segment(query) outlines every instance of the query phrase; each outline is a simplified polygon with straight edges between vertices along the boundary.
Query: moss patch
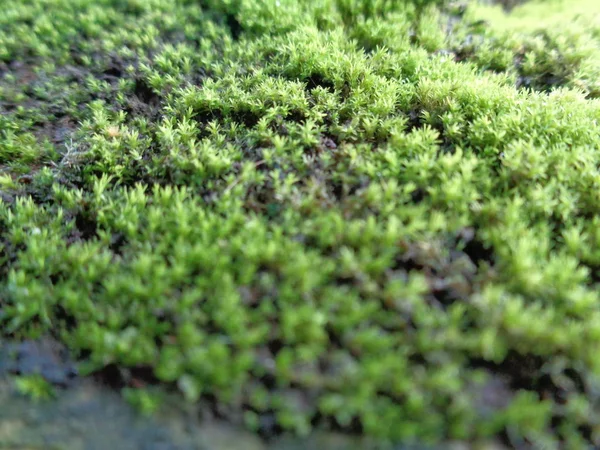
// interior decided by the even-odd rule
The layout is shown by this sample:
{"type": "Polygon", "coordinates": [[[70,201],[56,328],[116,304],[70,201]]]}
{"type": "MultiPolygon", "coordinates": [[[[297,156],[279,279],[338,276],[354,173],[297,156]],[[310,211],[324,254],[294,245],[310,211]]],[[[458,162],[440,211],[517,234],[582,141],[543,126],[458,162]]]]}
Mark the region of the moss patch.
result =
{"type": "Polygon", "coordinates": [[[137,400],[146,398],[131,391],[151,384],[178,390],[190,401],[207,400],[219,416],[242,423],[267,438],[288,430],[302,435],[320,426],[385,440],[431,442],[459,439],[469,442],[496,435],[512,446],[566,448],[599,445],[600,256],[598,226],[600,222],[600,104],[598,100],[600,9],[594,2],[531,2],[505,15],[500,7],[391,1],[329,1],[12,0],[0,20],[0,308],[3,334],[17,339],[51,335],[68,346],[84,372],[95,373],[137,400]]]}

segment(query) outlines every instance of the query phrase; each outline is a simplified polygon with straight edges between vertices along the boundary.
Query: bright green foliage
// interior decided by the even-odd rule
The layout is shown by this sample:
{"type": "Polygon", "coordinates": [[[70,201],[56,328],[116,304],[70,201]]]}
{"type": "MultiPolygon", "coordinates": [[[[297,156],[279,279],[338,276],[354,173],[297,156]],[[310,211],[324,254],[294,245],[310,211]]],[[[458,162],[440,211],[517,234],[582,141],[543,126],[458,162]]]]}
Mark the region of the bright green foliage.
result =
{"type": "Polygon", "coordinates": [[[507,72],[516,77],[518,85],[544,91],[560,86],[567,86],[584,91],[587,97],[600,98],[600,54],[597,50],[600,46],[600,18],[596,12],[598,3],[593,0],[584,0],[573,2],[551,0],[543,3],[535,2],[528,3],[505,16],[499,13],[499,9],[474,7],[469,9],[461,25],[456,27],[451,39],[453,47],[460,59],[473,61],[482,69],[500,72],[507,72]]]}
{"type": "MultiPolygon", "coordinates": [[[[332,426],[394,441],[474,440],[501,434],[513,445],[574,449],[600,445],[600,231],[600,103],[598,99],[600,72],[600,8],[593,1],[530,3],[507,16],[497,7],[450,5],[439,10],[429,2],[322,0],[202,1],[158,0],[6,0],[0,24],[0,306],[4,334],[18,336],[44,332],[62,339],[90,372],[116,366],[177,389],[190,401],[210,398],[222,413],[268,435],[274,418],[277,428],[305,434],[314,426],[332,426]]],[[[127,390],[127,397],[146,411],[159,407],[153,395],[127,390]]]]}

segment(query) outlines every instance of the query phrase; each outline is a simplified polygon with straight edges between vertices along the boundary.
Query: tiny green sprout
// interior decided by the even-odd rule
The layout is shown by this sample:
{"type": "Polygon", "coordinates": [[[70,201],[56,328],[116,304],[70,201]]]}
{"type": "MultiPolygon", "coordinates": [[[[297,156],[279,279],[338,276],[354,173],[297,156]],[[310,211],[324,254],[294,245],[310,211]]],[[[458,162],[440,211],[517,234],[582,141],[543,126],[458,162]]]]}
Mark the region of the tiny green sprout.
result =
{"type": "Polygon", "coordinates": [[[34,374],[32,375],[23,375],[15,377],[14,381],[16,390],[21,394],[26,396],[35,401],[44,401],[55,397],[56,393],[54,387],[39,374],[34,374]]]}
{"type": "Polygon", "coordinates": [[[160,392],[154,392],[144,388],[124,388],[122,391],[124,398],[137,410],[143,415],[150,416],[156,413],[160,408],[163,400],[160,392]]]}

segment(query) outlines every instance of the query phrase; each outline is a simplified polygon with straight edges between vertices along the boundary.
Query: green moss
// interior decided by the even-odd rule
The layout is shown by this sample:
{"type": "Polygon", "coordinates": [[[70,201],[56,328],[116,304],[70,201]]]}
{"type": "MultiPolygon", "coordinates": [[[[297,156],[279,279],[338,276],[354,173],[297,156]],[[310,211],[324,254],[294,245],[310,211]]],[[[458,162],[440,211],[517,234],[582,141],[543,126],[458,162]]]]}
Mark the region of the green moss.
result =
{"type": "Polygon", "coordinates": [[[36,374],[36,375],[19,376],[14,381],[17,391],[21,394],[29,397],[35,401],[39,401],[48,400],[56,395],[56,394],[51,384],[46,381],[42,376],[36,374]]]}
{"type": "Polygon", "coordinates": [[[15,338],[48,332],[60,338],[80,360],[84,373],[118,368],[129,399],[147,412],[158,407],[154,393],[136,392],[134,379],[180,391],[190,401],[211,400],[219,412],[267,436],[282,429],[306,435],[314,427],[333,427],[386,440],[432,442],[456,439],[472,442],[487,436],[503,436],[513,445],[577,448],[599,445],[600,307],[599,293],[600,142],[597,59],[600,9],[591,1],[530,3],[505,14],[499,8],[385,1],[214,1],[12,0],[0,21],[0,302],[2,332],[15,338]]]}
{"type": "Polygon", "coordinates": [[[583,1],[568,3],[558,0],[544,2],[536,1],[527,3],[506,15],[494,9],[477,7],[471,8],[460,25],[456,27],[452,40],[454,49],[460,56],[460,60],[471,60],[483,69],[497,71],[507,71],[517,77],[517,86],[546,91],[561,86],[567,86],[585,92],[588,97],[598,98],[600,91],[597,74],[600,69],[600,61],[597,49],[600,44],[598,32],[599,20],[595,10],[595,2],[583,1]]]}

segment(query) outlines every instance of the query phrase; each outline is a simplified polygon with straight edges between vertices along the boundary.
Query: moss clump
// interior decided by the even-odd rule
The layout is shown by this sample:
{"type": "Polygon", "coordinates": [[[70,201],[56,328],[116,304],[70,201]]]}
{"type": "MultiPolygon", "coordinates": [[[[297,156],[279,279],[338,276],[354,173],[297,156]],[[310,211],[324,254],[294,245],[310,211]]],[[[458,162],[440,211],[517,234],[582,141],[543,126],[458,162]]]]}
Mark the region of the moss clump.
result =
{"type": "Polygon", "coordinates": [[[346,1],[12,0],[0,18],[0,303],[3,334],[15,337],[50,333],[68,345],[87,371],[129,374],[119,381],[131,398],[145,399],[128,380],[137,379],[179,389],[189,400],[210,399],[219,413],[269,436],[286,429],[304,435],[313,427],[332,427],[392,441],[436,441],[501,436],[512,446],[583,448],[600,444],[599,362],[600,328],[600,233],[600,103],[598,99],[600,7],[591,1],[530,3],[507,15],[493,7],[346,1]],[[581,8],[587,16],[571,18],[581,8]]]}

